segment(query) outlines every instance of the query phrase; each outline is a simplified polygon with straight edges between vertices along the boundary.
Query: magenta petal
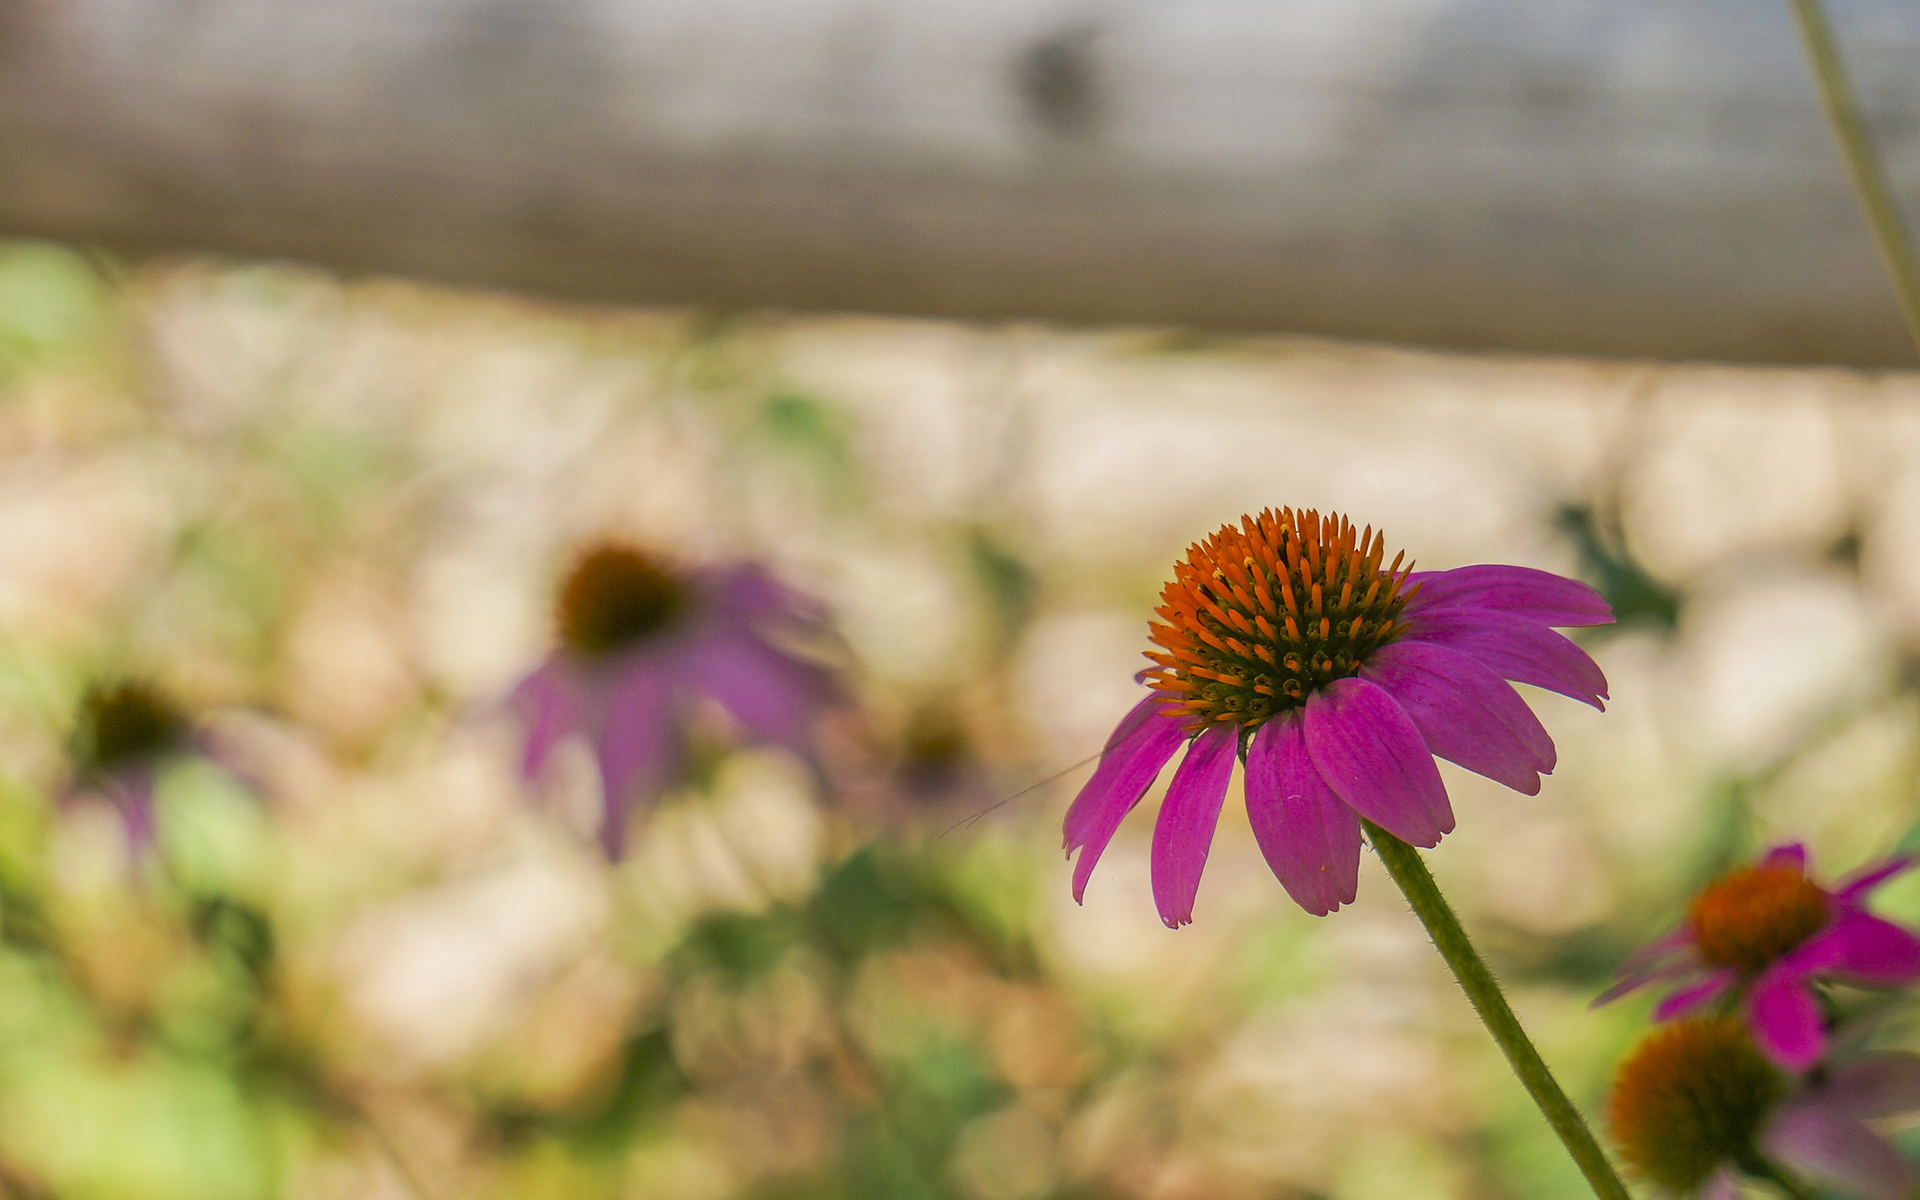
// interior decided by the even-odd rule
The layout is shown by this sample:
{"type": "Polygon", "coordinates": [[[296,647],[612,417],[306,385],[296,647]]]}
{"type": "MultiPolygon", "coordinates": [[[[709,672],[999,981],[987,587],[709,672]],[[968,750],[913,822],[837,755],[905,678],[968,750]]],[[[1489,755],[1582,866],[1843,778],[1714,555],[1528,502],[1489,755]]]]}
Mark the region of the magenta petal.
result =
{"type": "Polygon", "coordinates": [[[1530,796],[1540,792],[1540,772],[1550,772],[1557,761],[1552,741],[1536,717],[1510,685],[1475,660],[1443,646],[1406,642],[1384,646],[1369,658],[1359,677],[1385,689],[1415,724],[1432,753],[1530,796]]]}
{"type": "Polygon", "coordinates": [[[149,762],[140,762],[107,773],[103,780],[101,789],[112,802],[122,821],[131,854],[136,858],[144,854],[154,841],[154,819],[156,775],[155,766],[149,762]]]}
{"type": "Polygon", "coordinates": [[[1881,1052],[1846,1061],[1830,1068],[1818,1091],[1820,1102],[1831,1110],[1860,1118],[1891,1116],[1920,1110],[1920,1056],[1899,1052],[1881,1052]]]}
{"type": "Polygon", "coordinates": [[[1800,973],[1783,969],[1778,963],[1761,975],[1754,985],[1748,1000],[1748,1022],[1756,1044],[1769,1058],[1789,1070],[1804,1071],[1818,1061],[1824,1051],[1825,1037],[1817,1004],[1800,973]]]}
{"type": "Polygon", "coordinates": [[[1122,728],[1133,725],[1122,740],[1110,744],[1093,776],[1077,795],[1067,814],[1064,831],[1067,851],[1081,850],[1074,872],[1073,893],[1076,902],[1082,902],[1086,884],[1103,851],[1125,816],[1139,801],[1185,738],[1180,719],[1159,713],[1167,701],[1156,695],[1141,701],[1122,723],[1122,728]]]}
{"type": "Polygon", "coordinates": [[[1397,837],[1417,846],[1430,847],[1454,827],[1454,818],[1442,780],[1417,726],[1384,689],[1362,679],[1345,677],[1312,694],[1304,710],[1305,743],[1316,772],[1349,807],[1397,837]]]}
{"type": "Polygon", "coordinates": [[[1171,782],[1155,826],[1151,850],[1151,881],[1161,920],[1172,929],[1191,922],[1193,906],[1234,763],[1239,730],[1235,724],[1213,724],[1193,741],[1171,782]]]}
{"type": "Polygon", "coordinates": [[[1817,1092],[1802,1101],[1789,1101],[1768,1123],[1760,1139],[1766,1154],[1793,1170],[1874,1200],[1909,1200],[1920,1183],[1912,1167],[1894,1147],[1857,1120],[1822,1107],[1817,1092]]]}
{"type": "Polygon", "coordinates": [[[1688,960],[1668,964],[1657,968],[1640,971],[1620,979],[1590,1002],[1589,1009],[1601,1007],[1645,986],[1677,979],[1697,973],[1700,968],[1697,962],[1688,960]]]}
{"type": "Polygon", "coordinates": [[[1833,893],[1836,899],[1845,904],[1858,904],[1875,888],[1889,879],[1911,868],[1916,860],[1912,857],[1903,855],[1888,860],[1850,876],[1836,885],[1833,893]]]}
{"type": "Polygon", "coordinates": [[[1805,845],[1797,842],[1778,845],[1770,849],[1763,857],[1759,865],[1763,867],[1788,867],[1803,875],[1806,873],[1808,857],[1805,845]]]}
{"type": "Polygon", "coordinates": [[[1683,1016],[1716,999],[1737,982],[1737,974],[1728,968],[1714,972],[1697,983],[1678,990],[1664,998],[1654,1010],[1654,1020],[1663,1022],[1683,1016]]]}
{"type": "Polygon", "coordinates": [[[1291,898],[1303,909],[1318,917],[1355,900],[1361,841],[1358,818],[1321,779],[1307,754],[1301,717],[1295,712],[1264,723],[1251,740],[1246,760],[1245,792],[1251,826],[1264,857],[1291,898]]]}
{"type": "Polygon", "coordinates": [[[1606,679],[1600,669],[1577,645],[1550,628],[1510,615],[1484,609],[1426,609],[1408,619],[1403,640],[1441,645],[1472,657],[1505,679],[1538,686],[1600,708],[1607,695],[1606,679]]]}
{"type": "Polygon", "coordinates": [[[1805,953],[1807,960],[1857,981],[1884,986],[1901,986],[1920,979],[1920,938],[1897,925],[1855,908],[1842,913],[1832,926],[1792,957],[1798,962],[1805,953]]]}
{"type": "Polygon", "coordinates": [[[688,653],[696,680],[752,733],[804,756],[812,756],[814,717],[835,698],[830,679],[822,669],[781,652],[744,628],[723,629],[697,641],[688,653]]]}
{"type": "Polygon", "coordinates": [[[1616,619],[1609,605],[1599,593],[1584,583],[1536,569],[1499,565],[1473,565],[1448,571],[1416,573],[1408,577],[1408,586],[1419,584],[1419,591],[1406,609],[1409,614],[1431,608],[1469,608],[1507,612],[1549,626],[1587,626],[1611,623],[1616,619]]]}
{"type": "Polygon", "coordinates": [[[1730,1166],[1722,1166],[1714,1171],[1702,1187],[1699,1196],[1699,1200],[1742,1200],[1743,1192],[1740,1184],[1738,1171],[1730,1166]]]}
{"type": "Polygon", "coordinates": [[[675,669],[671,663],[644,659],[621,667],[608,699],[605,720],[595,747],[602,775],[604,801],[601,840],[610,857],[617,859],[623,854],[629,810],[635,803],[651,800],[664,785],[675,767],[677,759],[672,714],[675,669]]]}
{"type": "Polygon", "coordinates": [[[553,748],[561,738],[577,727],[578,707],[574,694],[577,687],[564,664],[550,660],[527,676],[516,688],[508,700],[508,705],[527,727],[521,765],[522,775],[529,779],[539,775],[553,748]]]}
{"type": "Polygon", "coordinates": [[[1684,922],[1628,954],[1616,969],[1616,975],[1622,976],[1643,971],[1663,959],[1691,948],[1694,944],[1695,936],[1690,922],[1684,922]]]}

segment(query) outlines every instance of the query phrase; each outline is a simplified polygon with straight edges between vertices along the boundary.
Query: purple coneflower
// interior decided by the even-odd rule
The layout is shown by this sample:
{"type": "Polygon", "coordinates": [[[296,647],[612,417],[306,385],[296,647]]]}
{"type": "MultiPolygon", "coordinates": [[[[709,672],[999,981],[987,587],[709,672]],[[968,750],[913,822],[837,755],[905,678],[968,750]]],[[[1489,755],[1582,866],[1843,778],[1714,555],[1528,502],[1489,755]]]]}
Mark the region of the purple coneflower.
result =
{"type": "Polygon", "coordinates": [[[1172,781],[1154,831],[1150,864],[1156,904],[1167,926],[1187,924],[1236,755],[1245,762],[1245,789],[1253,832],[1271,868],[1294,900],[1315,916],[1329,913],[1356,896],[1362,817],[1409,843],[1431,848],[1455,823],[1434,754],[1530,795],[1556,763],[1553,741],[1507,680],[1536,685],[1602,708],[1606,679],[1587,655],[1551,627],[1608,624],[1614,615],[1597,593],[1578,582],[1529,568],[1487,565],[1415,574],[1398,556],[1383,570],[1383,539],[1337,516],[1283,509],[1222,528],[1177,563],[1149,636],[1161,648],[1141,677],[1153,690],[1115,728],[1096,772],[1072,804],[1065,821],[1066,848],[1082,850],[1073,881],[1076,901],[1110,837],[1179,747],[1191,744],[1172,781]]]}
{"type": "Polygon", "coordinates": [[[123,681],[90,687],[82,698],[69,749],[74,768],[73,787],[98,792],[113,804],[124,823],[129,845],[137,856],[152,843],[154,828],[154,788],[159,773],[169,760],[200,749],[186,714],[158,688],[139,682],[123,681]]]}
{"type": "Polygon", "coordinates": [[[1758,1051],[1740,1021],[1722,1017],[1682,1021],[1655,1032],[1637,1046],[1618,1070],[1607,1113],[1622,1154],[1638,1173],[1669,1195],[1738,1200],[1742,1173],[1781,1184],[1783,1169],[1873,1200],[1908,1200],[1920,1184],[1910,1163],[1864,1121],[1920,1109],[1920,1058],[1902,1053],[1870,1053],[1844,1059],[1801,1081],[1787,1076],[1758,1051]]]}
{"type": "Polygon", "coordinates": [[[1826,976],[1866,985],[1901,986],[1920,980],[1920,937],[1865,910],[1872,889],[1913,865],[1912,858],[1895,857],[1858,872],[1828,891],[1808,878],[1805,846],[1790,843],[1768,851],[1757,865],[1733,873],[1709,885],[1692,900],[1685,922],[1631,955],[1621,966],[1619,982],[1594,1002],[1601,1005],[1655,981],[1685,981],[1654,1010],[1657,1021],[1678,1018],[1720,999],[1739,1000],[1758,1046],[1783,1067],[1802,1071],[1819,1060],[1827,1042],[1813,981],[1826,976]]]}
{"type": "Polygon", "coordinates": [[[604,795],[601,838],[610,857],[620,857],[631,806],[651,800],[672,778],[684,755],[683,718],[690,703],[702,695],[716,700],[751,737],[780,745],[813,762],[815,718],[837,695],[826,670],[782,648],[781,639],[817,635],[827,627],[823,608],[780,583],[755,564],[669,570],[636,549],[608,544],[583,555],[564,586],[558,605],[558,649],[516,688],[509,703],[528,725],[521,769],[530,778],[540,773],[559,739],[576,732],[586,735],[597,757],[604,795]]]}

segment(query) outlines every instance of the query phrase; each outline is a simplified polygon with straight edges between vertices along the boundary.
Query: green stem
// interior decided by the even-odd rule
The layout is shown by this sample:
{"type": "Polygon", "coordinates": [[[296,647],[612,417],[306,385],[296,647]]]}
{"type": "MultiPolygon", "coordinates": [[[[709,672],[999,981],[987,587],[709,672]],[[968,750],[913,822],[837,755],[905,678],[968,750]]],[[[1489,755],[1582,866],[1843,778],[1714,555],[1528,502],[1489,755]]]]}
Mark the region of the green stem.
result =
{"type": "Polygon", "coordinates": [[[1851,183],[1895,285],[1910,336],[1920,349],[1920,266],[1864,124],[1830,24],[1820,0],[1791,0],[1796,22],[1807,53],[1832,133],[1841,151],[1851,183]]]}
{"type": "Polygon", "coordinates": [[[1552,1129],[1557,1134],[1597,1196],[1605,1200],[1628,1200],[1628,1193],[1584,1121],[1526,1035],[1493,976],[1471,943],[1453,910],[1440,891],[1416,849],[1373,824],[1363,821],[1368,838],[1462,987],[1476,1011],[1552,1129]]]}

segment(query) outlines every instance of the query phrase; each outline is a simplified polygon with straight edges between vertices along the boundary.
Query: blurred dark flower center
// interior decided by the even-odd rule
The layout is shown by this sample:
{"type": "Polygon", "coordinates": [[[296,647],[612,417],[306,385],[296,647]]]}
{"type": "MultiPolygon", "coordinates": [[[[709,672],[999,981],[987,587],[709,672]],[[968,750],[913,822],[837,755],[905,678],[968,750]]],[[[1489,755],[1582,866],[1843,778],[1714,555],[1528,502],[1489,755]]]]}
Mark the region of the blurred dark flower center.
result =
{"type": "Polygon", "coordinates": [[[1195,730],[1229,720],[1250,728],[1303,703],[1313,692],[1338,679],[1355,675],[1368,655],[1398,636],[1397,619],[1408,598],[1403,593],[1402,553],[1383,571],[1384,541],[1369,528],[1361,532],[1342,516],[1287,509],[1243,517],[1241,527],[1224,526],[1175,564],[1175,579],[1165,586],[1149,637],[1165,651],[1146,654],[1158,667],[1145,673],[1152,687],[1178,694],[1195,730]]]}
{"type": "Polygon", "coordinates": [[[1756,973],[1805,942],[1823,927],[1829,915],[1825,893],[1798,870],[1782,865],[1765,865],[1738,871],[1708,886],[1692,902],[1689,913],[1701,959],[1711,965],[1756,973]]]}
{"type": "Polygon", "coordinates": [[[587,657],[603,657],[618,653],[668,628],[684,613],[688,600],[686,589],[639,551],[609,545],[593,550],[580,561],[567,581],[561,595],[558,618],[560,635],[566,646],[587,657]]]}
{"type": "Polygon", "coordinates": [[[1652,1182],[1685,1193],[1699,1187],[1723,1161],[1748,1159],[1762,1122],[1784,1091],[1784,1080],[1753,1045],[1739,1021],[1730,1017],[1679,1022],[1646,1038],[1620,1067],[1608,1105],[1608,1117],[1625,1159],[1652,1182]]]}
{"type": "Polygon", "coordinates": [[[84,769],[109,770],[176,750],[184,743],[187,727],[186,716],[158,690],[142,684],[128,682],[90,690],[82,700],[74,746],[75,759],[84,769]]]}

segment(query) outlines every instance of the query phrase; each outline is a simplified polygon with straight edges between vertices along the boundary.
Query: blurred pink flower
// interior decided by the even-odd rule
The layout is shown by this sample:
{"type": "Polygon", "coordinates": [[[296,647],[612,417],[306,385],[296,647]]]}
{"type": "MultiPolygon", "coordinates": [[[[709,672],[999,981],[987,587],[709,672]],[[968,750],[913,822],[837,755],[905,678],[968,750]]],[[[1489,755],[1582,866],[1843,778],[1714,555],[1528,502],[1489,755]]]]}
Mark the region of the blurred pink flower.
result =
{"type": "Polygon", "coordinates": [[[171,759],[206,750],[184,711],[159,688],[142,682],[122,681],[90,688],[83,697],[69,748],[75,775],[66,795],[70,799],[79,789],[97,792],[113,804],[124,824],[130,846],[137,856],[152,844],[154,833],[154,790],[158,774],[171,759]]]}
{"type": "Polygon", "coordinates": [[[1236,756],[1244,760],[1249,815],[1259,846],[1289,895],[1308,912],[1323,916],[1355,898],[1363,817],[1412,844],[1431,848],[1455,823],[1434,754],[1530,795],[1556,763],[1552,740],[1508,680],[1536,685],[1603,708],[1607,681],[1589,656],[1551,627],[1611,623],[1611,609],[1592,588],[1546,572],[1511,566],[1475,566],[1424,574],[1400,570],[1401,555],[1383,570],[1383,541],[1338,517],[1285,509],[1223,527],[1178,563],[1151,631],[1156,666],[1140,676],[1154,690],[1123,718],[1065,820],[1065,846],[1082,851],[1073,877],[1076,902],[1115,830],[1182,744],[1190,746],[1172,781],[1154,831],[1150,863],[1156,903],[1167,926],[1187,924],[1236,756]]]}
{"type": "Polygon", "coordinates": [[[576,732],[588,738],[596,755],[603,789],[602,842],[610,857],[621,856],[631,807],[648,802],[671,782],[685,755],[683,725],[689,705],[702,696],[716,700],[751,738],[781,746],[814,763],[816,718],[838,695],[827,670],[787,649],[786,640],[820,635],[826,628],[824,608],[750,563],[668,570],[637,550],[608,544],[583,555],[564,586],[558,607],[559,648],[516,687],[508,703],[527,725],[521,771],[529,778],[539,775],[559,740],[576,732]]]}
{"type": "Polygon", "coordinates": [[[1620,1066],[1608,1104],[1608,1118],[1626,1161],[1666,1195],[1694,1196],[1709,1200],[1740,1200],[1742,1172],[1770,1180],[1780,1168],[1872,1200],[1910,1200],[1920,1182],[1911,1164],[1865,1121],[1920,1110],[1920,1056],[1883,1052],[1845,1056],[1810,1078],[1787,1078],[1756,1049],[1740,1022],[1723,1017],[1689,1020],[1670,1025],[1643,1040],[1620,1066]]]}
{"type": "Polygon", "coordinates": [[[1758,1045],[1777,1063],[1792,1070],[1806,1070],[1821,1058],[1827,1040],[1813,983],[1826,976],[1866,985],[1901,986],[1920,980],[1920,937],[1865,910],[1872,889],[1913,865],[1911,857],[1895,857],[1855,873],[1829,892],[1808,878],[1805,846],[1792,844],[1771,848],[1758,864],[1717,880],[1693,899],[1685,922],[1628,957],[1619,968],[1619,981],[1593,1003],[1600,1006],[1653,982],[1682,982],[1655,1010],[1655,1019],[1665,1021],[1689,1014],[1718,999],[1740,1002],[1758,1045]]]}

